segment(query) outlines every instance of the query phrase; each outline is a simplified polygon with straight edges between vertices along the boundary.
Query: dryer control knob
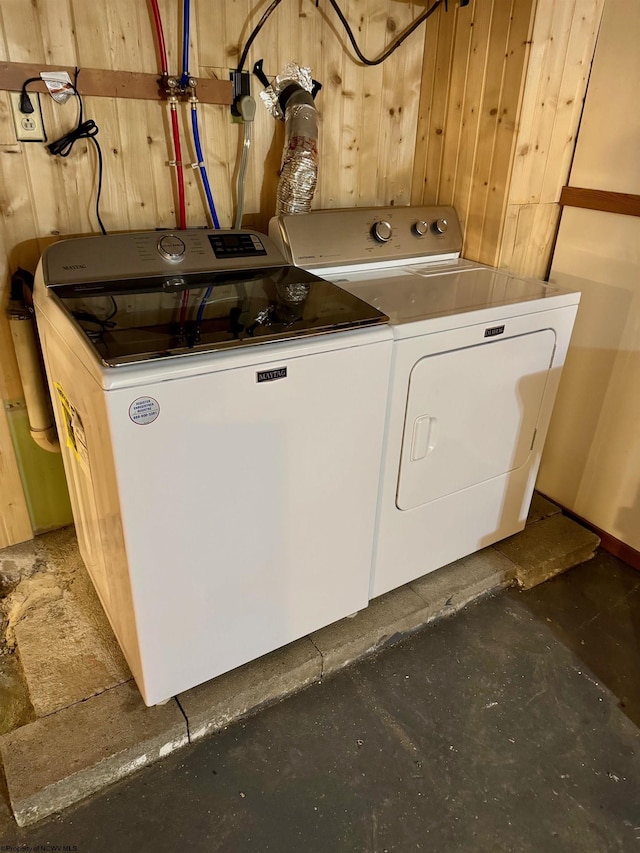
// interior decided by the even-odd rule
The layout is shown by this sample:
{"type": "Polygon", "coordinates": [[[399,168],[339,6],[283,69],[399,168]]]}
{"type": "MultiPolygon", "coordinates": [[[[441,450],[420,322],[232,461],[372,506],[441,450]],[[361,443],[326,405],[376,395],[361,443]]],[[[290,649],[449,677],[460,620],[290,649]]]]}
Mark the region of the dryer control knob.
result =
{"type": "Polygon", "coordinates": [[[374,224],[371,230],[372,235],[378,242],[385,243],[392,237],[392,227],[388,221],[383,220],[375,223],[374,224]]]}
{"type": "Polygon", "coordinates": [[[446,219],[440,218],[434,223],[433,228],[434,232],[438,234],[443,234],[447,231],[448,227],[448,223],[446,219]]]}
{"type": "Polygon", "coordinates": [[[428,223],[424,220],[417,220],[414,224],[412,229],[415,235],[419,237],[424,237],[428,233],[429,227],[428,223]]]}
{"type": "Polygon", "coordinates": [[[163,235],[158,241],[157,248],[161,256],[167,260],[175,262],[181,261],[184,257],[186,250],[186,245],[180,238],[172,234],[163,235]]]}

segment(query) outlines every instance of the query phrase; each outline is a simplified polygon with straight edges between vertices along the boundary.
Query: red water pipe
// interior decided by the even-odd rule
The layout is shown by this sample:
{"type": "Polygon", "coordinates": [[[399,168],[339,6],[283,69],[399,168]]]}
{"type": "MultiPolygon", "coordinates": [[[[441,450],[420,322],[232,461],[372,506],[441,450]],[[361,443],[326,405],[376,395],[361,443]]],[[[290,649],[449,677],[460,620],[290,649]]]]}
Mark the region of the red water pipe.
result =
{"type": "Polygon", "coordinates": [[[150,0],[150,2],[154,18],[161,61],[161,72],[163,76],[168,75],[168,63],[161,17],[158,5],[157,0],[150,0]]]}
{"type": "MultiPolygon", "coordinates": [[[[185,199],[184,176],[182,166],[182,159],[177,110],[177,105],[174,101],[170,103],[170,108],[173,138],[175,163],[178,188],[179,206],[179,227],[184,230],[186,227],[186,208],[185,199]]],[[[184,327],[187,312],[189,297],[189,291],[185,289],[182,299],[180,317],[180,328],[184,327]]]]}
{"type": "MultiPolygon", "coordinates": [[[[176,176],[178,192],[178,205],[179,229],[186,229],[186,209],[184,179],[177,109],[177,104],[175,100],[170,98],[170,108],[173,143],[174,162],[176,170],[176,176]]],[[[168,63],[162,21],[157,0],[150,0],[151,7],[154,19],[161,62],[161,73],[165,79],[168,75],[168,63]]]]}
{"type": "Polygon", "coordinates": [[[180,229],[186,229],[186,209],[185,198],[184,177],[182,165],[182,159],[177,110],[177,103],[171,103],[170,106],[176,172],[178,186],[179,206],[179,225],[180,229]]]}

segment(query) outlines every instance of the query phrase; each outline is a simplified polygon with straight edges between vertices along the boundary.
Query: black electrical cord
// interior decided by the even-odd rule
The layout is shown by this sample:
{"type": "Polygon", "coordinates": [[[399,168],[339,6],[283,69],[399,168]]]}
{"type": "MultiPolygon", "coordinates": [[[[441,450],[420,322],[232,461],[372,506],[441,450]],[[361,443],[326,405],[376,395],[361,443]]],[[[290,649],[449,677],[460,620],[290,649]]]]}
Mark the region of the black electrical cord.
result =
{"type": "Polygon", "coordinates": [[[356,41],[353,33],[345,17],[336,0],[328,0],[336,12],[347,33],[347,35],[359,59],[367,66],[377,66],[386,60],[405,40],[409,36],[425,21],[443,4],[444,0],[437,0],[392,42],[389,46],[379,57],[374,60],[369,60],[361,51],[356,41]]]}
{"type": "Polygon", "coordinates": [[[236,71],[241,73],[244,66],[248,52],[252,44],[269,17],[282,0],[273,0],[252,32],[247,41],[241,55],[236,71]]]}
{"type": "Polygon", "coordinates": [[[34,112],[34,108],[26,91],[26,87],[31,83],[36,81],[40,82],[42,78],[37,77],[33,78],[28,78],[23,84],[21,91],[19,108],[23,114],[29,114],[34,112]]]}
{"type": "Polygon", "coordinates": [[[101,148],[97,139],[99,129],[94,120],[90,119],[83,121],[83,103],[80,95],[75,86],[69,84],[77,97],[79,108],[79,114],[77,127],[69,133],[46,146],[52,155],[65,158],[69,156],[75,143],[81,139],[89,139],[95,146],[98,158],[98,183],[96,197],[96,217],[103,235],[107,234],[100,215],[100,203],[103,179],[103,158],[101,148]]]}
{"type": "MultiPolygon", "coordinates": [[[[95,122],[90,119],[83,122],[83,103],[80,95],[75,86],[71,83],[67,84],[73,91],[78,101],[79,109],[78,122],[76,128],[64,136],[47,145],[47,148],[53,156],[69,157],[74,145],[79,139],[88,139],[92,141],[96,148],[98,159],[98,184],[96,198],[96,217],[102,234],[106,236],[107,232],[100,216],[100,203],[103,179],[103,158],[101,149],[97,139],[99,129],[95,122]]],[[[28,103],[32,108],[25,88],[32,82],[41,81],[40,77],[26,79],[22,86],[20,103],[21,109],[28,103]]]]}
{"type": "MultiPolygon", "coordinates": [[[[376,66],[383,62],[425,21],[443,4],[446,0],[437,0],[422,14],[400,34],[378,58],[371,60],[364,56],[357,43],[354,35],[343,13],[336,0],[329,0],[345,29],[348,37],[359,59],[367,66],[376,66]]],[[[237,73],[242,71],[250,47],[269,17],[282,0],[273,0],[256,26],[249,37],[242,52],[237,68],[237,73]]]]}

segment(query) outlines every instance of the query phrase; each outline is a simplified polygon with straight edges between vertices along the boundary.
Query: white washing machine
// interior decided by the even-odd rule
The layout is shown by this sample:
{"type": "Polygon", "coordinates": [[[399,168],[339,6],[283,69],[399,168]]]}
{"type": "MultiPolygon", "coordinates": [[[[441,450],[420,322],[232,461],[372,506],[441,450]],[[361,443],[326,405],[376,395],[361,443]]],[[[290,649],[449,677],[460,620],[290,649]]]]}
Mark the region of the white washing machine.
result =
{"type": "Polygon", "coordinates": [[[377,494],[393,336],[383,314],[342,289],[289,265],[265,236],[252,232],[194,230],[170,234],[153,232],[67,240],[47,249],[36,274],[35,306],[82,556],[146,703],[153,705],[367,606],[377,494]]]}
{"type": "Polygon", "coordinates": [[[319,211],[299,217],[284,216],[271,221],[270,234],[294,263],[325,277],[389,315],[395,338],[370,595],[375,597],[521,530],[525,523],[551,413],[581,294],[461,259],[462,235],[456,212],[450,207],[394,207],[319,211]]]}

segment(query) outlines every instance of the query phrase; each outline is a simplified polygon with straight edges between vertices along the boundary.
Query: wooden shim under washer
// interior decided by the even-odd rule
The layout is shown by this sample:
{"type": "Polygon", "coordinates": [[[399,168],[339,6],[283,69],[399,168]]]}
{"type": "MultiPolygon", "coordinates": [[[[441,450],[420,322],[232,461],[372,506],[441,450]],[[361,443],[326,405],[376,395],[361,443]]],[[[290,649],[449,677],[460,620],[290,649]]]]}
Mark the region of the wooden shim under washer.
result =
{"type": "MultiPolygon", "coordinates": [[[[78,74],[76,86],[80,95],[147,100],[164,100],[166,96],[159,85],[159,76],[147,73],[81,68],[78,74]]],[[[75,67],[54,66],[32,63],[0,62],[0,90],[13,91],[20,91],[25,80],[34,77],[40,76],[41,72],[66,71],[73,82],[76,71],[75,67]]],[[[198,100],[203,103],[225,105],[232,104],[232,82],[208,78],[198,79],[197,90],[198,100]]],[[[44,82],[34,82],[29,85],[29,91],[48,92],[44,82]]]]}

